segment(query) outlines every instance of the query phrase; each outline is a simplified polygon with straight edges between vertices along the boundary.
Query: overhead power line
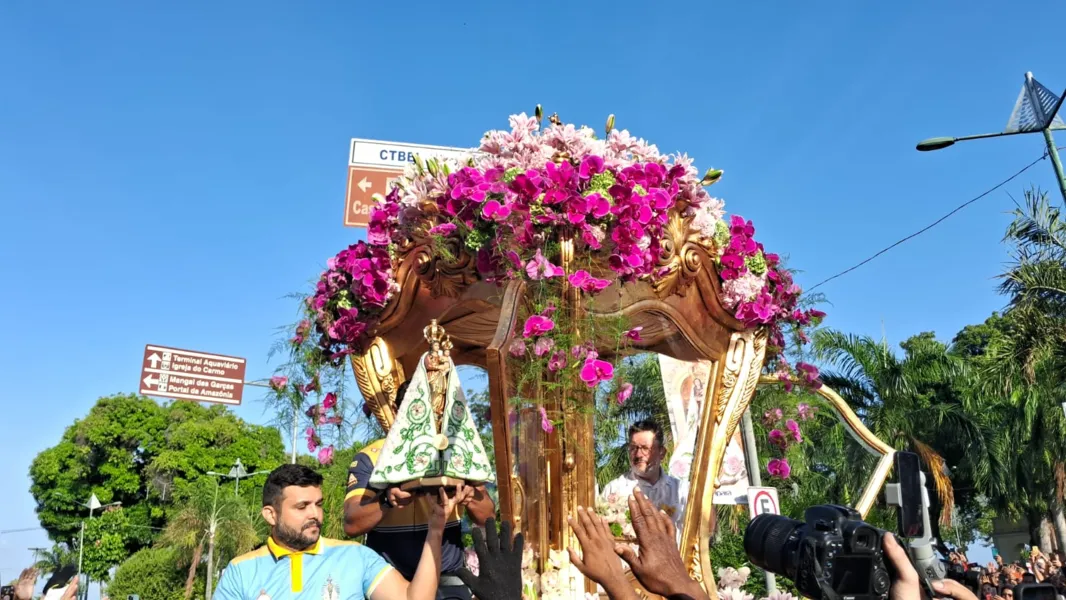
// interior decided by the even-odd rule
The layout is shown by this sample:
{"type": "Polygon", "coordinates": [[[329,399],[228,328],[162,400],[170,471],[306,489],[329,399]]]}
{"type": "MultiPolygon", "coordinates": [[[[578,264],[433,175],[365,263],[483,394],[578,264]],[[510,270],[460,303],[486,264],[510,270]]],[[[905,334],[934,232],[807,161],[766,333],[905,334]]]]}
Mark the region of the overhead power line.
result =
{"type": "Polygon", "coordinates": [[[959,205],[949,212],[927,226],[897,241],[856,264],[819,282],[806,291],[812,291],[829,282],[853,271],[863,266],[896,247],[916,237],[938,225],[963,209],[990,194],[1013,180],[1041,161],[1049,157],[1046,150],[1042,155],[1007,178],[975,197],[959,205]]]}

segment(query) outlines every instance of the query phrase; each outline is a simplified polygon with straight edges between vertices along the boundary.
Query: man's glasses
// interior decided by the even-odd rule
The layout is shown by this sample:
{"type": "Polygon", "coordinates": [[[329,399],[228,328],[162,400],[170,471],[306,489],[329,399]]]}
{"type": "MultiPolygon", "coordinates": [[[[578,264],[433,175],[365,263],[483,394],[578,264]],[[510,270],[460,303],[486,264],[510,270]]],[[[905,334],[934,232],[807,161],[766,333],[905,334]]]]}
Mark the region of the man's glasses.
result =
{"type": "Polygon", "coordinates": [[[641,445],[628,444],[627,449],[630,454],[650,454],[657,449],[657,446],[639,446],[641,445]]]}

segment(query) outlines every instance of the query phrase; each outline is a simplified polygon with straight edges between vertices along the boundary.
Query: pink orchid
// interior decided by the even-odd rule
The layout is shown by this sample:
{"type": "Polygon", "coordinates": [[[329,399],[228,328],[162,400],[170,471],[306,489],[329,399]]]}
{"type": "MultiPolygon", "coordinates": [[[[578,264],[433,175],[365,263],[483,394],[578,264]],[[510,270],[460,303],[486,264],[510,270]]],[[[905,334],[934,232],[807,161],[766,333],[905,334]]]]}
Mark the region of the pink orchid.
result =
{"type": "Polygon", "coordinates": [[[527,346],[525,340],[518,339],[511,342],[509,349],[509,353],[513,356],[516,357],[524,356],[527,350],[527,346]]]}
{"type": "Polygon", "coordinates": [[[633,385],[628,382],[621,384],[619,391],[617,395],[617,401],[619,405],[624,404],[631,396],[633,392],[633,385]]]}
{"type": "Polygon", "coordinates": [[[798,443],[803,440],[798,423],[791,419],[786,420],[786,427],[791,434],[794,441],[798,443]]]}
{"type": "Polygon", "coordinates": [[[536,356],[541,357],[549,353],[554,346],[554,340],[548,337],[542,337],[537,339],[536,343],[534,345],[534,352],[536,356]]]}
{"type": "Polygon", "coordinates": [[[334,392],[330,392],[325,395],[322,404],[324,409],[328,410],[334,408],[337,403],[337,397],[334,392]]]}
{"type": "Polygon", "coordinates": [[[539,315],[532,315],[525,321],[523,329],[523,336],[527,339],[541,335],[554,330],[554,322],[549,318],[539,315]]]}
{"type": "Polygon", "coordinates": [[[554,430],[554,426],[549,419],[546,411],[544,407],[539,407],[539,410],[541,418],[541,427],[544,432],[551,434],[554,430]]]}
{"type": "Polygon", "coordinates": [[[549,360],[548,367],[550,371],[555,372],[565,368],[566,364],[566,352],[563,350],[557,350],[549,360]]]}
{"type": "Polygon", "coordinates": [[[796,362],[796,368],[804,378],[806,384],[817,390],[822,385],[819,379],[819,371],[816,366],[803,362],[796,362]]]}
{"type": "Polygon", "coordinates": [[[587,357],[582,367],[580,373],[580,377],[591,389],[602,382],[607,381],[613,378],[614,368],[611,363],[591,357],[587,357]]]}
{"type": "Polygon", "coordinates": [[[786,449],[788,442],[783,431],[775,429],[768,433],[769,442],[773,445],[781,449],[786,449]]]}
{"type": "Polygon", "coordinates": [[[763,424],[768,427],[774,426],[783,416],[783,410],[780,408],[775,408],[764,412],[763,418],[763,424]]]}
{"type": "Polygon", "coordinates": [[[595,294],[600,292],[611,284],[609,280],[593,277],[588,271],[582,270],[578,270],[569,276],[568,280],[570,284],[590,294],[595,294]]]}
{"type": "Polygon", "coordinates": [[[806,403],[799,403],[797,406],[797,414],[801,420],[806,420],[814,417],[814,413],[818,407],[813,407],[806,403]]]}
{"type": "Polygon", "coordinates": [[[288,378],[284,376],[274,376],[270,378],[270,384],[271,388],[278,392],[282,391],[286,387],[288,383],[288,378]]]}
{"type": "Polygon", "coordinates": [[[538,248],[533,259],[528,262],[525,267],[528,277],[533,280],[540,280],[564,275],[565,273],[562,268],[553,264],[546,259],[543,255],[540,248],[538,248]]]}
{"type": "Polygon", "coordinates": [[[623,335],[626,338],[631,341],[638,342],[642,341],[640,333],[643,329],[643,326],[636,326],[626,331],[623,335]]]}
{"type": "Polygon", "coordinates": [[[482,206],[482,213],[485,218],[495,221],[503,221],[511,214],[511,210],[510,206],[501,203],[495,200],[487,200],[482,206]]]}
{"type": "Polygon", "coordinates": [[[428,233],[431,235],[436,235],[447,236],[455,232],[458,226],[452,223],[441,223],[431,228],[428,233]]]}
{"type": "Polygon", "coordinates": [[[773,458],[767,463],[767,472],[773,477],[777,477],[781,479],[789,479],[791,472],[791,467],[786,459],[773,458]]]}
{"type": "Polygon", "coordinates": [[[327,446],[319,450],[317,457],[320,464],[327,465],[331,464],[333,460],[334,450],[333,445],[327,446]]]}

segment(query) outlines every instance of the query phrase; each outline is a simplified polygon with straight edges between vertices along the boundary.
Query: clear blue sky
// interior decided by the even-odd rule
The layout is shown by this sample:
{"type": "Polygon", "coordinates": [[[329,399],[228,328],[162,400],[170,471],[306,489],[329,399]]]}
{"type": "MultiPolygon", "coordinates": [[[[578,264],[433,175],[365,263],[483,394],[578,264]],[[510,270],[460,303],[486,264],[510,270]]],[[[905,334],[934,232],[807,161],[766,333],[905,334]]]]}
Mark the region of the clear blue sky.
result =
{"type": "MultiPolygon", "coordinates": [[[[923,137],[996,131],[1004,127],[1027,69],[1053,90],[1066,86],[1058,34],[1045,25],[1066,20],[1066,5],[1046,3],[1034,18],[1003,2],[677,2],[662,5],[603,1],[530,3],[316,2],[43,3],[11,0],[0,3],[0,326],[2,444],[0,530],[36,525],[27,477],[29,462],[102,395],[135,390],[143,345],[155,343],[247,357],[251,377],[271,373],[265,357],[276,326],[292,321],[296,307],[282,296],[302,289],[331,255],[357,235],[341,225],[348,139],[352,136],[464,147],[538,102],[570,121],[601,127],[607,113],[616,113],[618,126],[727,173],[715,190],[731,211],[755,220],[758,239],[805,271],[798,280],[810,285],[910,232],[1007,176],[1041,154],[1040,136],[973,142],[931,154],[918,154],[913,145],[923,137]]],[[[999,191],[929,233],[824,289],[832,300],[828,323],[836,328],[899,340],[930,329],[944,339],[1002,306],[994,279],[1006,257],[1000,242],[1011,201],[999,191]]],[[[47,545],[43,534],[0,536],[0,579],[8,580],[30,559],[26,547],[47,545]]],[[[1056,191],[1046,162],[1006,188],[1018,197],[1031,182],[1056,191]]],[[[265,420],[254,389],[240,415],[265,420]]]]}

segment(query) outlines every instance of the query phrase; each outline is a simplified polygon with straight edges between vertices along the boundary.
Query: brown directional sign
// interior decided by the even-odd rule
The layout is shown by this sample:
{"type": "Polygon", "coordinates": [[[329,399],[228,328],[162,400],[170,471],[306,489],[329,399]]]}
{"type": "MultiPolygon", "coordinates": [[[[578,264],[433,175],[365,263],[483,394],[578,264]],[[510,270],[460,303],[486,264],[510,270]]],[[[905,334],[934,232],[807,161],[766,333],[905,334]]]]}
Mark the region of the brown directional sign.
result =
{"type": "Polygon", "coordinates": [[[187,400],[239,405],[242,399],[246,363],[246,359],[152,345],[146,345],[144,353],[139,389],[141,394],[187,400]]]}
{"type": "Polygon", "coordinates": [[[376,193],[384,197],[388,192],[389,182],[403,174],[403,169],[376,169],[350,166],[348,179],[344,225],[348,227],[368,227],[370,211],[377,203],[373,198],[376,193]]]}

